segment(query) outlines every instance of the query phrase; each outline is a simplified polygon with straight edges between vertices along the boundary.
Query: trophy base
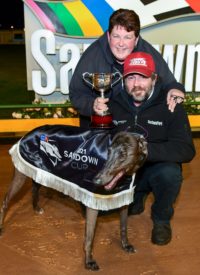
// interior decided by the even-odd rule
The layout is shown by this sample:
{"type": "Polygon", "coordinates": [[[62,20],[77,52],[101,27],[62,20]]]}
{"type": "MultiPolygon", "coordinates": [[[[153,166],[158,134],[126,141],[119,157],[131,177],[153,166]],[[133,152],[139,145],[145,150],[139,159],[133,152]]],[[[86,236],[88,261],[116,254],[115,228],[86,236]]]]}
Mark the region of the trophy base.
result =
{"type": "Polygon", "coordinates": [[[97,115],[92,115],[91,118],[91,122],[90,127],[93,128],[102,128],[109,129],[115,127],[115,126],[112,121],[112,115],[108,114],[110,115],[101,115],[103,116],[97,115]]]}

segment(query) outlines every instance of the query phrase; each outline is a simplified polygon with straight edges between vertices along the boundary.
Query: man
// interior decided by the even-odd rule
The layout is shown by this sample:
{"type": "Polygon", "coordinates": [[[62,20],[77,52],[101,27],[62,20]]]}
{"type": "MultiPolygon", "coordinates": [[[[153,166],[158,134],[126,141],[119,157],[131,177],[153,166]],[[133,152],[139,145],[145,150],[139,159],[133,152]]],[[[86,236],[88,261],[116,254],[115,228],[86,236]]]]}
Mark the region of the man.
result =
{"type": "Polygon", "coordinates": [[[151,216],[153,221],[152,242],[158,245],[164,245],[170,242],[172,233],[171,230],[170,221],[174,212],[173,205],[179,193],[182,181],[181,163],[187,162],[191,161],[195,154],[195,150],[191,136],[191,132],[187,116],[182,105],[178,104],[173,112],[169,112],[166,102],[166,94],[160,76],[156,74],[156,65],[151,55],[143,52],[136,52],[129,55],[124,62],[124,71],[123,76],[124,78],[125,90],[120,92],[117,97],[113,97],[109,102],[109,107],[113,115],[113,118],[116,124],[122,124],[131,127],[133,131],[139,132],[146,137],[148,144],[148,157],[143,167],[138,170],[135,180],[135,195],[134,204],[129,206],[129,214],[140,214],[144,209],[144,202],[147,195],[152,192],[154,196],[154,200],[151,211],[151,216]]]}
{"type": "MultiPolygon", "coordinates": [[[[173,111],[176,104],[175,100],[178,96],[179,101],[183,101],[184,95],[184,87],[176,81],[168,66],[158,51],[157,51],[146,41],[140,37],[140,21],[138,15],[133,10],[123,9],[119,9],[112,14],[110,18],[108,31],[101,37],[88,47],[88,48],[83,54],[76,68],[70,83],[69,92],[70,99],[74,107],[79,111],[80,115],[81,126],[85,126],[88,127],[90,123],[90,117],[95,110],[96,112],[96,104],[100,105],[101,110],[107,108],[108,99],[103,99],[82,80],[82,76],[84,72],[95,73],[113,73],[117,71],[123,73],[123,64],[126,57],[132,52],[143,51],[151,54],[155,60],[156,70],[162,79],[165,86],[165,90],[169,92],[167,101],[169,105],[169,109],[173,111]]],[[[116,98],[122,87],[122,81],[117,84],[107,93],[107,97],[116,98]]]]}

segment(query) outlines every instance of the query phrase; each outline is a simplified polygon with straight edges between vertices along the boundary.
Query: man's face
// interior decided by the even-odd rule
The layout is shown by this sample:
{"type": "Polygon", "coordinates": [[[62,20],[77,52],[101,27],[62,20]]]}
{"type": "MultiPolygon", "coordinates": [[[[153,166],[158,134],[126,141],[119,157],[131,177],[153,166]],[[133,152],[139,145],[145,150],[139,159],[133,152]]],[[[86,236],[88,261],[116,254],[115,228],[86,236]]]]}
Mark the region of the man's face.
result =
{"type": "Polygon", "coordinates": [[[138,38],[135,37],[135,32],[133,31],[128,32],[124,27],[120,26],[114,26],[110,34],[108,32],[108,40],[110,47],[111,50],[113,54],[118,61],[123,63],[125,59],[133,50],[136,44],[137,44],[138,38]]]}
{"type": "Polygon", "coordinates": [[[139,104],[147,100],[152,91],[156,81],[154,78],[154,80],[150,77],[148,78],[142,75],[138,74],[131,74],[125,77],[125,85],[127,93],[133,97],[133,101],[136,103],[140,103],[139,104]]]}

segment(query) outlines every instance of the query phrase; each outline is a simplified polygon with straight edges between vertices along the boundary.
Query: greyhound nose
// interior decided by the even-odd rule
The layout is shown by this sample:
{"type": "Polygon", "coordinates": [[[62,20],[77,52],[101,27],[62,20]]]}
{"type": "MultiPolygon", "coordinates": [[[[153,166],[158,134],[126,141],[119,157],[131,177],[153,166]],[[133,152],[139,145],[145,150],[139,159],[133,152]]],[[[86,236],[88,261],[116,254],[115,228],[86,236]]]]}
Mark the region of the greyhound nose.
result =
{"type": "Polygon", "coordinates": [[[95,184],[100,185],[102,184],[102,180],[99,178],[95,178],[93,181],[95,184]]]}

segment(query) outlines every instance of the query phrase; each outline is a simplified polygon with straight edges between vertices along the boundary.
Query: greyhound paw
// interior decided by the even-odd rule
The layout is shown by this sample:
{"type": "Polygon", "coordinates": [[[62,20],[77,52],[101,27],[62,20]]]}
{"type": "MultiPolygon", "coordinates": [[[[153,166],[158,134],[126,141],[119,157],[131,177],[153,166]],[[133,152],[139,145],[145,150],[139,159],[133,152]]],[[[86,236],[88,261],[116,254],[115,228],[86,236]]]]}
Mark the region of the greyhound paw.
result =
{"type": "Polygon", "coordinates": [[[99,270],[99,267],[95,260],[92,260],[88,261],[85,265],[85,267],[86,269],[95,271],[99,270]]]}
{"type": "Polygon", "coordinates": [[[123,249],[128,253],[136,253],[136,250],[133,245],[129,244],[127,244],[123,246],[123,249]]]}
{"type": "Polygon", "coordinates": [[[44,213],[44,209],[40,207],[36,207],[35,209],[34,207],[34,211],[38,214],[43,214],[44,213]]]}

